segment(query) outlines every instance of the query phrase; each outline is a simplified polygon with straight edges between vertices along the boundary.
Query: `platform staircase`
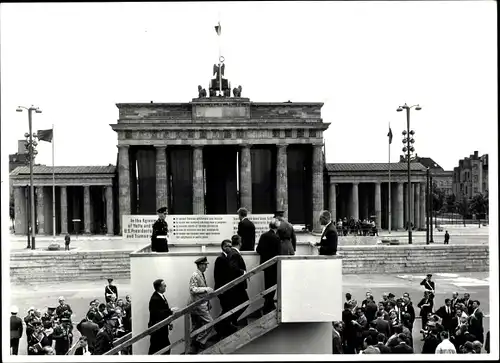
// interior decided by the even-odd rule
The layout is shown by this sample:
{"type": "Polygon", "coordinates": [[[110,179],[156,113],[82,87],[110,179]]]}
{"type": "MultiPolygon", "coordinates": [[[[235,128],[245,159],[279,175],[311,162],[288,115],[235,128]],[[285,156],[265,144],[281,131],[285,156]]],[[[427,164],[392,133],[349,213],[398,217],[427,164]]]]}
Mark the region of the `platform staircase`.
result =
{"type": "Polygon", "coordinates": [[[242,347],[266,334],[279,326],[279,317],[278,310],[276,309],[264,315],[260,314],[260,307],[252,311],[246,315],[242,315],[239,320],[247,319],[248,324],[229,336],[206,346],[204,350],[193,353],[191,342],[197,335],[214,326],[235,313],[255,303],[268,293],[272,293],[276,291],[278,286],[275,285],[258,293],[247,301],[241,304],[220,316],[212,322],[203,326],[195,331],[191,331],[190,316],[191,311],[203,302],[211,300],[230,289],[255,275],[276,264],[281,259],[287,258],[287,256],[276,256],[251,270],[202,298],[181,309],[175,311],[173,315],[138,334],[134,336],[130,333],[119,339],[114,342],[114,347],[104,355],[114,355],[125,350],[133,344],[141,340],[150,336],[150,334],[166,326],[179,318],[183,318],[185,330],[183,337],[174,342],[155,353],[154,355],[160,355],[181,345],[185,346],[182,354],[229,354],[233,353],[242,347]]]}

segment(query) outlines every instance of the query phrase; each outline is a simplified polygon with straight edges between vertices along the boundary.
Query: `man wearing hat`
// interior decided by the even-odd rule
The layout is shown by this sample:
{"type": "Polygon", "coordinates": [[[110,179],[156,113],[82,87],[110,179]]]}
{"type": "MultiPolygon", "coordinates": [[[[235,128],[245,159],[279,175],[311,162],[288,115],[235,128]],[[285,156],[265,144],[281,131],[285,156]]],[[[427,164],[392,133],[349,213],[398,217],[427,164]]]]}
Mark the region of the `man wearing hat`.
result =
{"type": "Polygon", "coordinates": [[[73,339],[73,332],[72,334],[73,327],[71,321],[68,317],[65,316],[60,319],[60,323],[55,327],[53,332],[52,337],[55,341],[55,347],[56,355],[65,355],[71,347],[73,339]]]}
{"type": "Polygon", "coordinates": [[[240,208],[237,212],[240,221],[238,227],[237,234],[241,237],[242,241],[242,246],[241,251],[255,251],[255,226],[253,222],[248,219],[248,210],[245,208],[240,208]]]}
{"type": "Polygon", "coordinates": [[[166,207],[162,207],[157,210],[158,216],[158,220],[154,223],[152,228],[153,230],[151,240],[151,248],[152,252],[169,252],[168,247],[168,225],[166,221],[165,221],[167,209],[166,207]]]}
{"type": "Polygon", "coordinates": [[[69,312],[70,316],[73,313],[71,307],[67,304],[65,302],[65,298],[62,296],[60,296],[58,300],[59,302],[59,306],[57,307],[55,312],[59,319],[61,319],[66,311],[69,312]]]}
{"type": "Polygon", "coordinates": [[[106,316],[104,319],[104,325],[98,332],[96,336],[95,346],[93,355],[102,355],[107,352],[113,348],[113,330],[116,325],[117,321],[117,316],[106,316]]]}
{"type": "Polygon", "coordinates": [[[108,278],[107,281],[108,281],[108,285],[106,285],[105,290],[105,302],[108,303],[111,301],[112,301],[111,296],[114,294],[117,300],[118,296],[118,291],[116,286],[114,285],[113,284],[113,278],[108,278]]]}
{"type": "MultiPolygon", "coordinates": [[[[208,294],[213,292],[212,288],[208,287],[204,273],[207,269],[208,263],[207,257],[200,257],[195,262],[197,269],[192,275],[190,279],[189,286],[190,296],[187,303],[189,305],[194,302],[203,298],[208,294]]],[[[213,319],[210,313],[211,306],[208,300],[199,305],[191,311],[192,331],[196,330],[200,328],[204,325],[212,322],[213,319]]],[[[206,347],[207,341],[216,334],[214,327],[212,327],[197,335],[192,342],[192,347],[195,353],[204,350],[206,347]]]]}
{"type": "Polygon", "coordinates": [[[285,219],[284,214],[285,212],[281,210],[275,212],[274,217],[280,221],[278,231],[278,235],[281,241],[281,255],[294,255],[296,248],[296,236],[292,225],[285,219]]]}
{"type": "Polygon", "coordinates": [[[434,295],[435,295],[435,285],[434,281],[431,281],[432,276],[433,275],[429,273],[425,276],[427,277],[421,281],[420,285],[424,286],[425,290],[429,291],[430,292],[434,295]]]}
{"type": "Polygon", "coordinates": [[[18,312],[17,306],[13,306],[11,307],[10,330],[10,346],[12,355],[18,355],[19,340],[22,336],[23,332],[23,324],[22,319],[17,316],[18,312]]]}

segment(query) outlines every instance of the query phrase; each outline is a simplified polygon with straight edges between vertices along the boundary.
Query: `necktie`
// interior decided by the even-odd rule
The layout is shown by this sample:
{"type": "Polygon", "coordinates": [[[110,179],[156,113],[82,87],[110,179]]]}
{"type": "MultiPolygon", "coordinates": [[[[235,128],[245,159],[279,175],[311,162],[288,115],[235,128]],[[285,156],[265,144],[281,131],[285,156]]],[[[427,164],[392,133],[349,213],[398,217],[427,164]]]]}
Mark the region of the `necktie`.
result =
{"type": "Polygon", "coordinates": [[[207,286],[206,279],[204,273],[202,273],[203,281],[204,279],[205,286],[207,286]]]}

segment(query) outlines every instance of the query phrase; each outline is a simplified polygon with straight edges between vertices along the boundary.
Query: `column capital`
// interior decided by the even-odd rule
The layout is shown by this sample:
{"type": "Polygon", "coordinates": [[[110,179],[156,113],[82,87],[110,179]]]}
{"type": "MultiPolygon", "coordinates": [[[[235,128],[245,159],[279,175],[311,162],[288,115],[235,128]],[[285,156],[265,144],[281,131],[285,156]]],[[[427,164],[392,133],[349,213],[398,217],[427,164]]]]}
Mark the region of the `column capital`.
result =
{"type": "Polygon", "coordinates": [[[120,149],[120,148],[125,149],[127,149],[131,146],[129,145],[117,145],[117,148],[120,149]]]}
{"type": "Polygon", "coordinates": [[[360,183],[356,181],[357,182],[351,182],[352,185],[354,185],[358,186],[360,183]]]}
{"type": "Polygon", "coordinates": [[[254,145],[249,143],[242,143],[244,144],[239,144],[240,148],[247,148],[251,149],[254,145]]]}
{"type": "Polygon", "coordinates": [[[276,144],[276,147],[279,148],[286,148],[290,145],[288,144],[283,144],[279,143],[281,144],[276,144]]]}
{"type": "Polygon", "coordinates": [[[202,150],[204,147],[204,145],[193,145],[192,148],[196,150],[202,150]]]}
{"type": "Polygon", "coordinates": [[[153,145],[157,150],[160,149],[165,149],[168,147],[165,145],[160,145],[157,144],[153,145]]]}

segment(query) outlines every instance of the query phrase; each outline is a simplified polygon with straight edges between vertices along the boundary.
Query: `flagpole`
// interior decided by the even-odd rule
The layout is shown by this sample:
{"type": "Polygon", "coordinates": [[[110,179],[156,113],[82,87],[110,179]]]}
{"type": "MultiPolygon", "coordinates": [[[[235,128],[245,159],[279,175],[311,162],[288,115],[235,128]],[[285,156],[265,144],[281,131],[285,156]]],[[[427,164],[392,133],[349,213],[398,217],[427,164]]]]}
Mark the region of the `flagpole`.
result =
{"type": "Polygon", "coordinates": [[[222,60],[221,47],[221,33],[220,16],[220,12],[218,15],[219,20],[218,23],[219,29],[218,36],[219,56],[219,87],[220,95],[222,95],[222,65],[221,58],[222,60]]]}
{"type": "MultiPolygon", "coordinates": [[[[388,169],[388,176],[389,180],[388,189],[388,231],[390,235],[391,233],[391,224],[392,220],[391,211],[391,169],[390,152],[391,142],[389,142],[388,151],[388,158],[389,162],[388,169]]],[[[389,130],[391,130],[390,127],[390,121],[389,124],[389,130]]]]}
{"type": "Polygon", "coordinates": [[[54,149],[55,138],[54,131],[54,126],[52,123],[52,183],[53,181],[52,190],[53,198],[52,202],[52,206],[53,212],[52,210],[53,217],[52,215],[53,221],[53,238],[55,241],[56,231],[56,205],[55,198],[56,200],[55,189],[55,173],[54,154],[55,156],[54,149]]]}

